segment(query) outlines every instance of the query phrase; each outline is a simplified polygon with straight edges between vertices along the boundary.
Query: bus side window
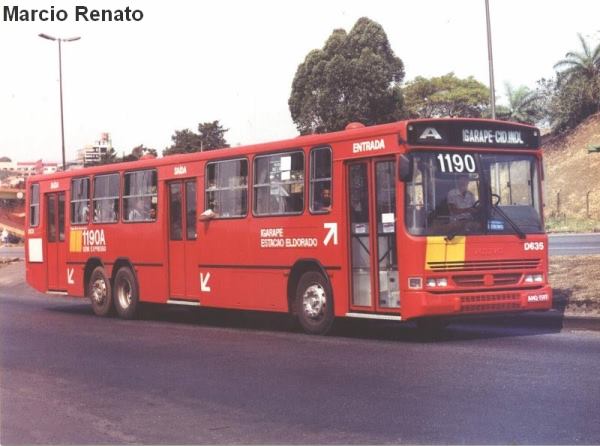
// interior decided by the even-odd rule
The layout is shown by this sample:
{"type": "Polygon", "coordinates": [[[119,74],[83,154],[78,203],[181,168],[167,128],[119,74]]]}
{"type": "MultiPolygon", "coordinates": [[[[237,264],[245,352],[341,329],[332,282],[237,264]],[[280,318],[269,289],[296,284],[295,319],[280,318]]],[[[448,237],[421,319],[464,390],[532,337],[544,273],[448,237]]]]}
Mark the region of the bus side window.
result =
{"type": "Polygon", "coordinates": [[[260,156],[256,157],[254,163],[254,215],[279,215],[302,214],[304,207],[304,153],[299,151],[260,156]]]}
{"type": "Polygon", "coordinates": [[[71,181],[71,202],[70,204],[71,224],[87,224],[89,221],[89,210],[90,186],[89,178],[85,177],[86,178],[76,178],[71,181]]]}
{"type": "Polygon", "coordinates": [[[36,227],[39,225],[40,207],[40,193],[39,184],[32,184],[30,192],[29,227],[36,227]]]}
{"type": "Polygon", "coordinates": [[[310,158],[311,163],[310,170],[310,210],[314,213],[326,213],[330,212],[332,204],[332,153],[331,148],[327,147],[316,148],[311,151],[310,158]]]}
{"type": "Polygon", "coordinates": [[[94,223],[108,223],[118,221],[119,211],[119,202],[120,176],[116,172],[115,174],[97,175],[94,179],[94,192],[93,203],[94,215],[93,219],[94,223]]]}
{"type": "Polygon", "coordinates": [[[144,171],[126,172],[124,178],[123,205],[124,210],[123,217],[123,221],[155,221],[157,217],[157,174],[156,170],[142,170],[144,171]]]}
{"type": "Polygon", "coordinates": [[[214,218],[238,218],[247,216],[247,193],[248,161],[245,159],[235,159],[208,163],[206,168],[205,203],[205,211],[211,210],[214,214],[214,218]]]}

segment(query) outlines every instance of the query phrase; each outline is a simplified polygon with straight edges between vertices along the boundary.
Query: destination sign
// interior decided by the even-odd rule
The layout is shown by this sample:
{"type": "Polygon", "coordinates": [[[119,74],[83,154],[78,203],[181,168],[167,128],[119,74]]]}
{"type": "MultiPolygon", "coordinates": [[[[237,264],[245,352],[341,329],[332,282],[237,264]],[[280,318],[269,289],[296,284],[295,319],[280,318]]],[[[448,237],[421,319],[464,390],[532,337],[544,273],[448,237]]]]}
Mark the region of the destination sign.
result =
{"type": "Polygon", "coordinates": [[[422,145],[472,147],[517,148],[528,149],[538,149],[540,145],[540,135],[538,130],[531,127],[511,125],[506,123],[477,121],[454,120],[442,121],[434,120],[430,121],[423,121],[409,122],[407,128],[408,145],[422,145]]]}

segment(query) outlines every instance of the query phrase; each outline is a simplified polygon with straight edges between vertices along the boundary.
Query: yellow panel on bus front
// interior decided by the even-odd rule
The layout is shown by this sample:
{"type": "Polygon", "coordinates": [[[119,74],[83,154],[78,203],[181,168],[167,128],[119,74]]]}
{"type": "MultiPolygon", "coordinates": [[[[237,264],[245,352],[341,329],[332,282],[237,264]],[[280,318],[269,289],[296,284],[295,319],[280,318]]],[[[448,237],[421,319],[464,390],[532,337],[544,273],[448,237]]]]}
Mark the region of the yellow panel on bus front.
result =
{"type": "Polygon", "coordinates": [[[427,240],[425,266],[425,270],[432,270],[431,265],[450,262],[464,262],[465,258],[465,254],[466,236],[456,236],[449,241],[445,236],[428,236],[427,240]]]}

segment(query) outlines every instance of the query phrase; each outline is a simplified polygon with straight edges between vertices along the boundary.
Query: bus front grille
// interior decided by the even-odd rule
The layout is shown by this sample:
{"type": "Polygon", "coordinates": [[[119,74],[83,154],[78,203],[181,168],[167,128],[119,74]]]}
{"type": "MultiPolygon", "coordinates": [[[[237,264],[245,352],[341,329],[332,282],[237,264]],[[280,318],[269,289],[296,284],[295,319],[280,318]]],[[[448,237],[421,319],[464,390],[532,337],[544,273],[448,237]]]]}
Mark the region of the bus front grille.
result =
{"type": "Polygon", "coordinates": [[[520,270],[527,269],[534,269],[539,267],[541,260],[539,259],[510,259],[505,260],[488,260],[466,261],[427,262],[428,268],[435,272],[450,271],[472,271],[501,270],[516,269],[520,270]]]}
{"type": "Polygon", "coordinates": [[[461,312],[475,312],[498,311],[507,311],[520,309],[520,297],[518,293],[500,293],[502,294],[484,295],[461,296],[461,312]]]}

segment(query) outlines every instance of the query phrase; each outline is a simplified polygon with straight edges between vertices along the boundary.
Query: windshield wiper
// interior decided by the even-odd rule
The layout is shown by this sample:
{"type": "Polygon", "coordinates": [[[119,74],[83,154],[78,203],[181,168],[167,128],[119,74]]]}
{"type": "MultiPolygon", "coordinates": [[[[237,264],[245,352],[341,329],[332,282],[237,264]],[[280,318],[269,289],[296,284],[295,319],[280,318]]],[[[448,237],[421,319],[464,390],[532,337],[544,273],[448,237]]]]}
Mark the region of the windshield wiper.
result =
{"type": "MultiPolygon", "coordinates": [[[[516,223],[499,207],[499,199],[494,205],[493,200],[493,195],[490,178],[489,178],[485,169],[481,168],[481,176],[485,184],[489,197],[491,203],[493,208],[497,210],[500,215],[507,221],[516,233],[520,239],[526,239],[526,235],[516,223]]],[[[479,162],[481,163],[481,158],[479,158],[479,162]]]]}
{"type": "Polygon", "coordinates": [[[493,203],[493,208],[506,220],[518,235],[520,239],[526,239],[526,235],[514,221],[499,207],[498,203],[494,204],[493,203]]]}

